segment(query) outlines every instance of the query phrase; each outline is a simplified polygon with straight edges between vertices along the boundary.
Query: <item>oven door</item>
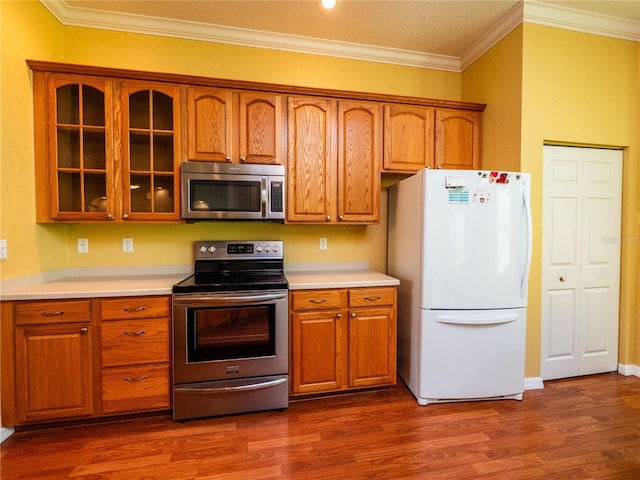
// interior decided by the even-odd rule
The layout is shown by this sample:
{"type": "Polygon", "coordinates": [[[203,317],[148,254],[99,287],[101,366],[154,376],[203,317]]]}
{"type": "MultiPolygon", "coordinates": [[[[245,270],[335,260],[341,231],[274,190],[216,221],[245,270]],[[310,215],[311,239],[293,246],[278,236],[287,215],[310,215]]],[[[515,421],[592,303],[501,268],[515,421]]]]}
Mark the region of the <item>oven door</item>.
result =
{"type": "Polygon", "coordinates": [[[233,292],[198,294],[174,294],[173,356],[174,384],[180,384],[272,375],[286,374],[288,370],[288,292],[284,290],[268,290],[264,291],[233,292]]]}

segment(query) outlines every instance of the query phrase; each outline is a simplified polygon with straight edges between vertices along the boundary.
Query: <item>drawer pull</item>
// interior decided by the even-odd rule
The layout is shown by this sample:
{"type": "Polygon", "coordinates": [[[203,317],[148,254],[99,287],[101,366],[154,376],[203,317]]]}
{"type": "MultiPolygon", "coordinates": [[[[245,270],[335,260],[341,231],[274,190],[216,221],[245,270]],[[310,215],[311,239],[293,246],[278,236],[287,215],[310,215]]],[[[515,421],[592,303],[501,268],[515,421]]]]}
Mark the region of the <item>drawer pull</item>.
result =
{"type": "Polygon", "coordinates": [[[51,312],[43,311],[45,312],[40,312],[41,315],[46,317],[51,316],[57,316],[62,315],[65,313],[64,310],[58,310],[60,311],[51,312]]]}
{"type": "Polygon", "coordinates": [[[133,308],[125,307],[124,310],[126,312],[132,313],[133,312],[138,312],[146,310],[146,306],[139,306],[141,307],[133,308]]]}
{"type": "Polygon", "coordinates": [[[141,335],[146,333],[146,330],[141,330],[136,332],[124,331],[123,334],[129,336],[136,336],[141,335]]]}
{"type": "Polygon", "coordinates": [[[80,329],[80,333],[86,333],[88,332],[88,328],[87,327],[83,327],[80,329]]]}
{"type": "Polygon", "coordinates": [[[364,297],[364,300],[369,301],[377,301],[381,299],[381,296],[375,296],[369,297],[371,296],[368,296],[364,297]]]}
{"type": "Polygon", "coordinates": [[[136,382],[141,381],[147,378],[146,374],[137,378],[125,377],[125,379],[124,380],[128,382],[136,382]]]}
{"type": "Polygon", "coordinates": [[[315,304],[319,304],[327,302],[327,299],[325,298],[321,299],[311,299],[309,300],[310,302],[315,304]]]}

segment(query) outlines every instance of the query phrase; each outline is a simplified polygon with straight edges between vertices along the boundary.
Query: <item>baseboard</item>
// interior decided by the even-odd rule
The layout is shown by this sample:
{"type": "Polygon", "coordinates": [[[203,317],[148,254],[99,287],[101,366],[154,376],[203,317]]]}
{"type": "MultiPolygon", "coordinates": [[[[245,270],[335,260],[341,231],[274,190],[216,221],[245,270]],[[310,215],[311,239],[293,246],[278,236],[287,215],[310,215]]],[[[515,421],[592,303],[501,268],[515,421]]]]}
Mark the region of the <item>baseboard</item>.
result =
{"type": "Polygon", "coordinates": [[[0,443],[4,442],[10,436],[14,433],[14,428],[0,427],[0,443]]]}
{"type": "Polygon", "coordinates": [[[541,377],[529,377],[525,378],[525,387],[524,385],[525,390],[529,390],[542,389],[544,388],[543,382],[541,377]]]}
{"type": "Polygon", "coordinates": [[[619,364],[618,367],[618,373],[619,373],[625,376],[635,376],[640,377],[640,366],[636,365],[627,365],[619,364]]]}

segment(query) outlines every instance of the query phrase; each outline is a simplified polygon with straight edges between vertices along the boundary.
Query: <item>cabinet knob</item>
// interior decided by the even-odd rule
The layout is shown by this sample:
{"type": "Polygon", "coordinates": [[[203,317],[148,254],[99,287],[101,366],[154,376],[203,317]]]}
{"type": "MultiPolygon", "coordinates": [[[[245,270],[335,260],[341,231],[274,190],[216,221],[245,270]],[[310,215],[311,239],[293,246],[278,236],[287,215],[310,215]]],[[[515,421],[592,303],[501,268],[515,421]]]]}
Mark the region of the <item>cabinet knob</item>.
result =
{"type": "Polygon", "coordinates": [[[111,213],[107,213],[106,216],[106,217],[108,220],[112,220],[113,219],[113,215],[111,213]]]}
{"type": "Polygon", "coordinates": [[[336,313],[336,319],[342,319],[342,314],[338,313],[337,315],[336,313]]]}
{"type": "Polygon", "coordinates": [[[127,220],[129,217],[130,216],[126,213],[123,214],[123,219],[127,220]]]}
{"type": "Polygon", "coordinates": [[[231,162],[231,157],[229,156],[226,157],[226,162],[231,162]]]}
{"type": "Polygon", "coordinates": [[[331,218],[328,214],[326,217],[326,221],[331,221],[331,218]]]}
{"type": "Polygon", "coordinates": [[[88,332],[88,328],[87,327],[83,327],[79,330],[81,331],[79,332],[83,334],[88,332]]]}
{"type": "Polygon", "coordinates": [[[241,163],[245,163],[246,161],[246,157],[240,157],[240,159],[241,163]]]}
{"type": "Polygon", "coordinates": [[[342,220],[340,221],[344,220],[344,216],[342,215],[340,215],[339,218],[339,220],[342,220]]]}
{"type": "Polygon", "coordinates": [[[357,316],[355,312],[353,313],[351,313],[351,317],[353,318],[357,318],[355,317],[357,316]]]}

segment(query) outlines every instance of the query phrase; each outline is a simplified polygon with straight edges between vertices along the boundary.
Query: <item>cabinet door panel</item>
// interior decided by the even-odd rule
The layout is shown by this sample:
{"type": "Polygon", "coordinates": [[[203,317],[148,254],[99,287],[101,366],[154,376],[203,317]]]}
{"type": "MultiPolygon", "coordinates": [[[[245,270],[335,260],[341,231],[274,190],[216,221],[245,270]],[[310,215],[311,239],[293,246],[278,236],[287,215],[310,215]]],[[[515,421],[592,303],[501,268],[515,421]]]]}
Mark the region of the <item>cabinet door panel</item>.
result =
{"type": "Polygon", "coordinates": [[[310,393],[337,390],[344,386],[346,377],[347,359],[346,335],[343,315],[338,310],[328,310],[320,312],[308,312],[294,313],[292,319],[292,349],[296,352],[293,358],[292,372],[293,376],[291,388],[293,394],[310,393]]]}
{"type": "Polygon", "coordinates": [[[462,169],[479,169],[481,165],[481,130],[482,112],[453,109],[437,109],[436,114],[436,135],[435,166],[439,168],[462,169]]]}
{"type": "Polygon", "coordinates": [[[394,310],[390,308],[359,308],[350,310],[349,327],[349,386],[360,387],[396,383],[396,330],[394,310]]]}
{"type": "Polygon", "coordinates": [[[393,104],[386,104],[384,108],[384,169],[389,171],[408,172],[415,172],[424,168],[433,167],[434,163],[434,109],[429,107],[393,104]]]}
{"type": "Polygon", "coordinates": [[[89,323],[83,324],[52,325],[21,327],[16,328],[16,400],[17,418],[19,422],[43,421],[93,415],[92,344],[89,323]]]}
{"type": "Polygon", "coordinates": [[[188,160],[196,160],[226,162],[231,162],[234,154],[233,147],[233,130],[232,126],[233,116],[233,91],[208,87],[202,87],[188,86],[187,91],[187,132],[188,160]]]}
{"type": "Polygon", "coordinates": [[[379,221],[380,186],[380,164],[379,160],[381,153],[382,131],[380,121],[380,106],[372,102],[355,102],[339,101],[338,106],[338,176],[337,180],[338,202],[338,221],[353,222],[374,223],[379,221]]]}
{"type": "Polygon", "coordinates": [[[266,93],[255,93],[241,92],[239,96],[239,122],[240,126],[239,137],[239,148],[240,162],[256,164],[283,164],[285,160],[284,137],[284,116],[283,97],[279,95],[273,95],[266,93]]]}
{"type": "Polygon", "coordinates": [[[288,139],[287,182],[288,186],[287,199],[287,221],[329,222],[335,209],[336,179],[336,168],[334,151],[335,147],[333,120],[334,102],[328,99],[309,97],[293,97],[288,99],[288,139]]]}

